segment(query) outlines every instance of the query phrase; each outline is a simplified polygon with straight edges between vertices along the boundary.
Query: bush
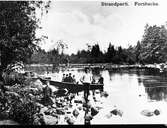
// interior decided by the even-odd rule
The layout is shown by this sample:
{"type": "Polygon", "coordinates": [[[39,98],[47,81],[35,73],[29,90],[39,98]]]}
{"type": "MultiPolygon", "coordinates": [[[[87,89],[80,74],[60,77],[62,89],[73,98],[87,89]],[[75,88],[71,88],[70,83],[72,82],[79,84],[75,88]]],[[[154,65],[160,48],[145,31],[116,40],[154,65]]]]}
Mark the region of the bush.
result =
{"type": "Polygon", "coordinates": [[[10,118],[11,118],[16,121],[22,124],[27,125],[32,125],[33,123],[34,118],[33,120],[34,114],[35,114],[39,112],[39,109],[35,103],[31,101],[16,101],[12,103],[10,111],[10,118]]]}

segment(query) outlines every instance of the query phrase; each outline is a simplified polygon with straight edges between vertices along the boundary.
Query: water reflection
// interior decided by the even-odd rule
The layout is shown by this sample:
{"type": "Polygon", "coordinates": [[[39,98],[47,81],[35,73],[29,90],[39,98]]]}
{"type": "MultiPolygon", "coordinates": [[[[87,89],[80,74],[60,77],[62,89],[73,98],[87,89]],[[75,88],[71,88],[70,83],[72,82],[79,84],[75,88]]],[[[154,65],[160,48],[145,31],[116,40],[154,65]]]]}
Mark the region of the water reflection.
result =
{"type": "Polygon", "coordinates": [[[108,73],[110,80],[112,80],[112,76],[115,74],[111,71],[108,71],[108,73]]]}
{"type": "Polygon", "coordinates": [[[148,98],[151,100],[155,100],[159,101],[162,100],[166,100],[167,96],[167,80],[165,79],[164,78],[164,77],[159,76],[155,77],[157,76],[151,76],[149,77],[144,79],[143,77],[143,84],[145,88],[146,93],[148,94],[148,98]]]}
{"type": "Polygon", "coordinates": [[[149,97],[149,99],[154,100],[160,101],[163,100],[167,100],[167,87],[155,87],[151,88],[145,88],[145,90],[149,97]]]}
{"type": "MultiPolygon", "coordinates": [[[[130,81],[133,76],[133,75],[137,75],[134,77],[136,77],[138,81],[138,85],[140,86],[143,85],[145,89],[145,93],[148,95],[148,99],[151,100],[161,101],[162,100],[167,100],[167,80],[165,76],[167,75],[166,73],[166,75],[164,74],[160,74],[157,70],[153,70],[148,69],[144,70],[129,70],[113,71],[108,71],[108,73],[110,81],[113,79],[115,74],[120,75],[120,78],[118,79],[122,79],[122,75],[128,74],[128,76],[129,76],[127,80],[130,81]]],[[[121,85],[121,82],[120,83],[121,85]]]]}

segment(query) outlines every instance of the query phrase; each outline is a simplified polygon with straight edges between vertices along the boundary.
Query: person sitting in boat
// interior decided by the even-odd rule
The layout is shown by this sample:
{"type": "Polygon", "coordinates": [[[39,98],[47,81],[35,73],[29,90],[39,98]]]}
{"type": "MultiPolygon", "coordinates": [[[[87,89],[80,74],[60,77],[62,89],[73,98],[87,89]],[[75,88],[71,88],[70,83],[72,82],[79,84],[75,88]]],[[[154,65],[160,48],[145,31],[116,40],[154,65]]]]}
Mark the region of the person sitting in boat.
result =
{"type": "Polygon", "coordinates": [[[63,82],[65,82],[65,78],[66,78],[65,74],[63,74],[62,81],[63,82]]]}
{"type": "Polygon", "coordinates": [[[92,81],[92,76],[89,71],[90,70],[86,68],[85,70],[85,74],[82,76],[80,80],[84,85],[86,89],[85,94],[84,92],[84,96],[88,97],[89,93],[90,84],[92,81]]]}
{"type": "Polygon", "coordinates": [[[68,75],[67,73],[64,79],[64,82],[68,82],[68,75]]]}
{"type": "Polygon", "coordinates": [[[104,79],[101,74],[100,77],[98,81],[99,84],[103,84],[104,79]]]}
{"type": "Polygon", "coordinates": [[[68,82],[71,82],[72,84],[73,80],[72,75],[73,74],[69,73],[68,82]]]}
{"type": "Polygon", "coordinates": [[[72,78],[73,82],[72,80],[73,83],[77,83],[75,77],[75,76],[74,74],[72,78]]]}
{"type": "Polygon", "coordinates": [[[92,77],[92,82],[90,83],[95,84],[96,82],[95,77],[92,77]]]}

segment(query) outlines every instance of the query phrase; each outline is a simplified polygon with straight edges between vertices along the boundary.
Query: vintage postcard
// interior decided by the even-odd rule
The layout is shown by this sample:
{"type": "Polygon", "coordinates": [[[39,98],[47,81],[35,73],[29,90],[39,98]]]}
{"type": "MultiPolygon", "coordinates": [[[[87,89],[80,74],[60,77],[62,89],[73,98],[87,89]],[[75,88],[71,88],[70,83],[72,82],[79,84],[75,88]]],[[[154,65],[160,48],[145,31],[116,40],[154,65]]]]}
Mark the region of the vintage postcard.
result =
{"type": "Polygon", "coordinates": [[[152,124],[161,124],[166,125],[167,121],[167,18],[166,14],[167,10],[167,1],[163,0],[72,0],[48,0],[43,1],[0,1],[0,125],[98,125],[103,124],[107,125],[152,124]]]}

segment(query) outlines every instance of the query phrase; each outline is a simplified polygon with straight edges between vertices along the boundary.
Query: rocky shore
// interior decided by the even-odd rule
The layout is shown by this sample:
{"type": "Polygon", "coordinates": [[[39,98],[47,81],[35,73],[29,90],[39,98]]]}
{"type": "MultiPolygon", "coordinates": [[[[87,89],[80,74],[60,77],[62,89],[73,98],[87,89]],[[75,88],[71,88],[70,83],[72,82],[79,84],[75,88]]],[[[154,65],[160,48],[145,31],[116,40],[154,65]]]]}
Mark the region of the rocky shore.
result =
{"type": "MultiPolygon", "coordinates": [[[[50,85],[51,90],[52,88],[53,95],[49,98],[48,102],[43,100],[45,99],[44,98],[43,89],[46,85],[39,80],[41,79],[29,77],[25,77],[25,79],[21,81],[23,82],[21,83],[16,83],[12,85],[5,85],[5,90],[4,92],[1,88],[0,95],[0,105],[1,111],[0,109],[1,120],[9,120],[16,121],[18,124],[23,125],[50,125],[65,124],[69,125],[78,124],[86,124],[84,123],[90,124],[90,122],[93,118],[93,117],[97,115],[100,109],[100,107],[91,105],[89,101],[85,100],[83,93],[84,92],[81,92],[77,94],[72,93],[68,93],[65,95],[61,96],[60,92],[58,88],[54,88],[50,85]]],[[[102,96],[108,96],[104,93],[102,93],[102,96]]],[[[3,84],[1,81],[1,85],[3,84]]]]}

